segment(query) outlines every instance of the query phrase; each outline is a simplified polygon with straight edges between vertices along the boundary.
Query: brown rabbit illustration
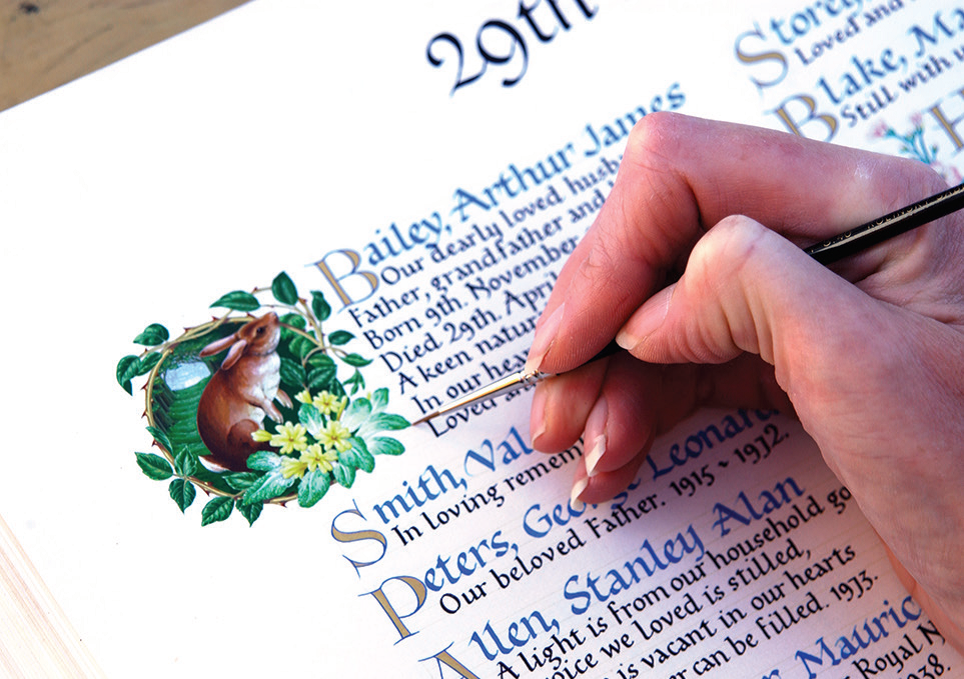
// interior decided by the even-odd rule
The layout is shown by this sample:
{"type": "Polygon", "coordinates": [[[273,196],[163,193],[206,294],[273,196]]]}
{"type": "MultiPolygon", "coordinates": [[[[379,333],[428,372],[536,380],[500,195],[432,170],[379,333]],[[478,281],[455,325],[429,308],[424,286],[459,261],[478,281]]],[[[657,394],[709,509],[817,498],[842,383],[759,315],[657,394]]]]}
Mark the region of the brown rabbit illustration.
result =
{"type": "Polygon", "coordinates": [[[233,334],[207,345],[199,354],[203,357],[214,355],[230,347],[227,355],[204,389],[198,406],[197,427],[202,440],[211,453],[208,459],[220,466],[235,471],[247,471],[246,459],[253,453],[268,446],[254,441],[251,434],[260,428],[266,415],[278,423],[283,417],[273,402],[276,398],[283,406],[290,407],[292,402],[286,393],[279,389],[281,360],[276,351],[281,335],[280,323],[276,314],[272,312],[246,323],[233,334]]]}

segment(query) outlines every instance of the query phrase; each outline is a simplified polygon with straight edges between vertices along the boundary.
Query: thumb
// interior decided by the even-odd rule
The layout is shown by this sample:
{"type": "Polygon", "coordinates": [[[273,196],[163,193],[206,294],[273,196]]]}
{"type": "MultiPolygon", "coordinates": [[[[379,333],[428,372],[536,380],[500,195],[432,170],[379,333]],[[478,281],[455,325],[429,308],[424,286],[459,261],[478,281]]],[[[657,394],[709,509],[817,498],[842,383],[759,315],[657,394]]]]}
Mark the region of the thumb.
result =
{"type": "Polygon", "coordinates": [[[845,382],[848,357],[866,337],[880,337],[874,328],[887,322],[888,308],[805,254],[788,240],[745,216],[728,217],[709,230],[694,247],[682,277],[676,283],[653,296],[631,316],[618,335],[617,342],[640,360],[655,363],[686,363],[713,364],[726,362],[745,352],[756,354],[775,367],[777,381],[796,403],[803,383],[845,382]]]}

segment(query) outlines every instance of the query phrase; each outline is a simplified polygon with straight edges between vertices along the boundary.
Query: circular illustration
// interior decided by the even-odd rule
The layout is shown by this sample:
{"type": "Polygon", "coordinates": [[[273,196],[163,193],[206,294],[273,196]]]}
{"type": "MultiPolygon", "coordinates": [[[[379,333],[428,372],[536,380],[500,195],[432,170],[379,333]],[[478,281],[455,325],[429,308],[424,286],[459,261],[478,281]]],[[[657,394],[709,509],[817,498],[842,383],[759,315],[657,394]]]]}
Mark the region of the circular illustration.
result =
{"type": "Polygon", "coordinates": [[[201,525],[222,521],[236,509],[253,525],[266,504],[296,503],[308,508],[320,501],[334,484],[352,487],[358,471],[373,472],[377,455],[401,455],[405,446],[388,434],[410,426],[402,416],[387,412],[389,393],[384,387],[367,393],[362,369],[372,362],[347,348],[355,336],[341,329],[327,334],[321,328],[332,312],[322,293],[312,290],[310,300],[300,297],[288,274],[280,273],[269,288],[230,292],[211,305],[229,310],[222,317],[189,329],[173,340],[164,325],[151,324],[133,341],[145,347],[141,354],[125,356],[117,365],[117,381],[132,395],[134,379],[145,375],[145,410],[149,431],[161,453],[135,453],[140,468],[149,478],[168,482],[169,495],[183,512],[194,503],[199,488],[211,497],[202,510],[201,525]]]}

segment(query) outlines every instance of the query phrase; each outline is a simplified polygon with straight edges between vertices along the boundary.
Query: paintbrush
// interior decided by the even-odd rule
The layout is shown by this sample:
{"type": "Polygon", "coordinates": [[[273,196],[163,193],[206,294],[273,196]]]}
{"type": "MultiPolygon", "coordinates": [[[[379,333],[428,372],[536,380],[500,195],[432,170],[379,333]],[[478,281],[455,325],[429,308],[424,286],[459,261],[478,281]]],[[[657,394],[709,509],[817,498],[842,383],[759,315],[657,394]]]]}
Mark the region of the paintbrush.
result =
{"type": "MultiPolygon", "coordinates": [[[[872,246],[964,208],[964,184],[961,184],[838,235],[806,248],[805,252],[819,262],[825,265],[865,250],[872,246]]],[[[552,375],[533,370],[523,369],[478,389],[460,398],[443,405],[413,423],[413,426],[468,406],[474,403],[531,386],[552,375]]],[[[613,341],[586,363],[592,362],[623,350],[613,341]]]]}

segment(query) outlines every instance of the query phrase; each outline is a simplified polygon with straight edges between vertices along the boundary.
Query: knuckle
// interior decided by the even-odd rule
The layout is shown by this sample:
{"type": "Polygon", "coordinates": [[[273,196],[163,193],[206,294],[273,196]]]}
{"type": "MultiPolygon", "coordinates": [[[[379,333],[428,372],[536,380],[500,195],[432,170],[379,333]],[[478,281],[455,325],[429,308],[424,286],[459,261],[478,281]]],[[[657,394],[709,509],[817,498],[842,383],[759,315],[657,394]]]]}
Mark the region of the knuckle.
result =
{"type": "Polygon", "coordinates": [[[948,188],[948,184],[938,171],[929,165],[907,158],[897,158],[896,170],[897,176],[904,182],[897,196],[892,196],[892,200],[896,200],[895,208],[948,188]]]}
{"type": "Polygon", "coordinates": [[[712,279],[730,280],[742,270],[752,259],[756,250],[774,233],[749,217],[741,215],[733,215],[725,218],[707,232],[694,246],[687,265],[687,274],[698,276],[708,283],[712,279]]]}
{"type": "Polygon", "coordinates": [[[630,167],[640,166],[645,168],[654,167],[654,160],[665,159],[673,157],[678,146],[678,142],[688,119],[669,112],[654,112],[645,116],[635,123],[629,135],[624,153],[624,159],[630,167]]]}

